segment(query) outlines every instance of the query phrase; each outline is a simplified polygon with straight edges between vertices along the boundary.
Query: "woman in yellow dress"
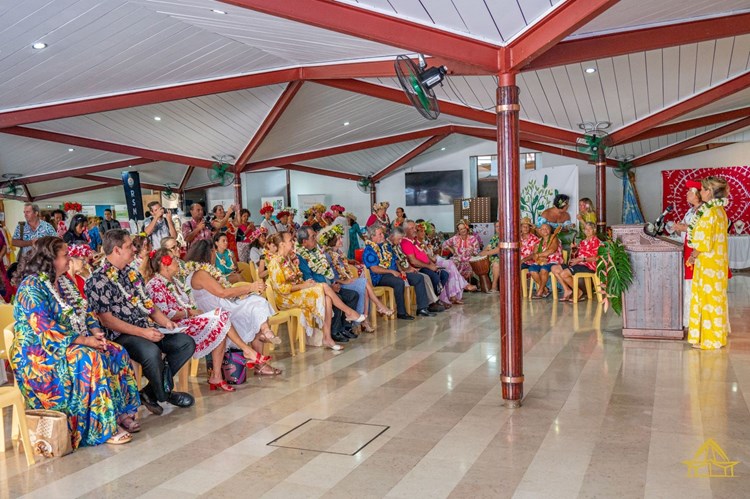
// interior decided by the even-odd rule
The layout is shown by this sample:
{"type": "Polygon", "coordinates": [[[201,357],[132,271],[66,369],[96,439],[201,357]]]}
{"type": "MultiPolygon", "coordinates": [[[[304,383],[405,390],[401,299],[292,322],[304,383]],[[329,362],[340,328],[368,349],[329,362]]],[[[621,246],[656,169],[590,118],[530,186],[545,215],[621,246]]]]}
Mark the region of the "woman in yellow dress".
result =
{"type": "Polygon", "coordinates": [[[707,349],[719,349],[725,345],[729,326],[727,293],[728,275],[728,220],[724,207],[727,203],[728,190],[727,181],[721,177],[711,176],[701,180],[701,197],[704,203],[699,209],[688,229],[688,244],[693,251],[686,265],[694,265],[692,291],[688,332],[688,341],[694,348],[707,349]]]}
{"type": "Polygon", "coordinates": [[[267,258],[268,278],[268,284],[273,288],[276,298],[276,304],[279,309],[300,308],[303,312],[304,327],[308,337],[312,336],[315,328],[322,328],[323,338],[322,343],[325,347],[335,351],[343,350],[342,346],[336,343],[331,337],[332,307],[335,306],[344,312],[347,320],[361,324],[366,318],[344,304],[328,284],[315,282],[312,279],[305,281],[299,268],[294,251],[294,244],[291,233],[285,232],[272,235],[267,241],[266,247],[269,254],[267,258]]]}

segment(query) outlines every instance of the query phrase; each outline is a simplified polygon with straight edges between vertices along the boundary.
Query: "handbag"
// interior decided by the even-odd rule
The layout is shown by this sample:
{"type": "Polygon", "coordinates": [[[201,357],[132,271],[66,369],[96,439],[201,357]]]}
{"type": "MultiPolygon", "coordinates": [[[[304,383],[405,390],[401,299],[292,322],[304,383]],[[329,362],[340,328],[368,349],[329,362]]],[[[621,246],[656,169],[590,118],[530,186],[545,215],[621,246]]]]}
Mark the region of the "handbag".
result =
{"type": "MultiPolygon", "coordinates": [[[[236,349],[230,349],[225,352],[221,367],[224,379],[228,384],[237,385],[245,383],[247,378],[247,364],[248,360],[243,356],[243,351],[236,349]]],[[[207,369],[212,370],[213,366],[210,356],[207,359],[207,369]]]]}
{"type": "Polygon", "coordinates": [[[50,459],[63,456],[72,452],[72,447],[68,424],[68,420],[67,415],[61,412],[52,410],[27,410],[25,413],[29,434],[32,446],[35,455],[50,459]]]}

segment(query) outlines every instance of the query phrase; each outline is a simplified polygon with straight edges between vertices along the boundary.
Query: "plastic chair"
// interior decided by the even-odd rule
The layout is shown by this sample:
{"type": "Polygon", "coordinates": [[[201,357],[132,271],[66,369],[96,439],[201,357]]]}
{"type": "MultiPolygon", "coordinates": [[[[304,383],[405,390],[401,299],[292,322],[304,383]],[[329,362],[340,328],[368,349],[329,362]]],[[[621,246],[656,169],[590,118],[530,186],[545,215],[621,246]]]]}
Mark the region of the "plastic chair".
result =
{"type": "Polygon", "coordinates": [[[260,280],[257,267],[254,262],[251,261],[246,264],[248,267],[250,271],[251,277],[253,282],[260,280]]]}
{"type": "MultiPolygon", "coordinates": [[[[385,286],[373,286],[374,291],[376,296],[387,303],[388,308],[395,311],[396,310],[395,299],[395,294],[392,288],[385,286]]],[[[370,322],[373,327],[375,327],[377,322],[377,310],[373,303],[371,304],[370,311],[370,322]]],[[[371,275],[369,269],[365,269],[365,276],[370,284],[372,285],[371,275]]],[[[386,316],[386,320],[395,320],[395,313],[390,316],[386,316]]]]}
{"type": "MultiPolygon", "coordinates": [[[[549,279],[551,282],[553,300],[558,302],[558,295],[557,280],[555,274],[549,273],[549,279]]],[[[533,291],[536,284],[532,278],[529,283],[528,295],[530,299],[533,297],[533,291]]]]}
{"type": "Polygon", "coordinates": [[[249,282],[255,282],[256,279],[254,279],[252,270],[251,269],[250,264],[243,262],[238,262],[237,266],[241,276],[244,281],[249,282]]]}
{"type": "MultiPolygon", "coordinates": [[[[303,311],[299,308],[292,308],[284,310],[278,310],[276,303],[276,296],[274,290],[269,281],[266,284],[266,297],[275,314],[269,318],[269,324],[274,334],[278,334],[278,329],[281,324],[286,324],[288,332],[290,345],[290,349],[292,356],[296,356],[295,347],[295,334],[298,344],[299,352],[304,353],[306,350],[306,335],[302,325],[303,321],[303,311]]],[[[273,345],[268,342],[269,349],[273,350],[273,345]]]]}
{"type": "Polygon", "coordinates": [[[528,269],[522,269],[521,272],[521,282],[522,294],[523,298],[527,298],[528,296],[529,287],[528,278],[528,269]]]}
{"type": "MultiPolygon", "coordinates": [[[[15,384],[15,377],[14,384],[0,387],[0,451],[4,453],[6,450],[5,426],[3,412],[5,407],[12,407],[12,432],[11,440],[17,440],[20,436],[28,466],[35,464],[35,459],[25,417],[25,401],[21,392],[15,384]]],[[[4,327],[2,344],[0,344],[0,358],[5,358],[10,360],[10,346],[13,340],[14,334],[14,324],[12,322],[4,327]]]]}
{"type": "Polygon", "coordinates": [[[592,298],[592,281],[596,292],[597,302],[602,302],[603,299],[600,290],[600,281],[598,275],[594,272],[584,272],[573,274],[573,292],[572,299],[574,304],[578,302],[579,283],[579,279],[584,279],[586,289],[587,297],[590,301],[592,298]]]}

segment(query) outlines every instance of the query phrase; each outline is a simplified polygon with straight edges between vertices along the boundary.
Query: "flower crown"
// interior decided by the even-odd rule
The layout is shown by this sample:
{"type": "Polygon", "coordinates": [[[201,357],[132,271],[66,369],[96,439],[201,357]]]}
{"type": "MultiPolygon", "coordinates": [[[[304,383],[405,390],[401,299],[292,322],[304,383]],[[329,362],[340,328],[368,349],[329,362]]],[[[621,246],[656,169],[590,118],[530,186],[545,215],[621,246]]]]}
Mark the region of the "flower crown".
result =
{"type": "Polygon", "coordinates": [[[389,202],[379,202],[381,203],[377,203],[373,204],[373,211],[375,212],[381,209],[388,209],[389,205],[390,206],[389,202]]]}
{"type": "Polygon", "coordinates": [[[333,241],[337,237],[343,236],[344,231],[343,227],[339,225],[332,225],[325,228],[319,233],[318,238],[319,243],[325,246],[329,246],[329,243],[333,241]]]}
{"type": "Polygon", "coordinates": [[[309,208],[303,212],[303,216],[306,218],[308,218],[314,214],[314,212],[312,208],[309,208]]]}
{"type": "Polygon", "coordinates": [[[269,205],[266,205],[262,207],[259,212],[261,215],[265,215],[267,213],[273,213],[274,209],[273,206],[269,205]]]}
{"type": "Polygon", "coordinates": [[[71,258],[75,258],[88,259],[93,255],[93,251],[91,249],[88,245],[71,245],[68,249],[68,254],[71,258]]]}
{"type": "Polygon", "coordinates": [[[431,222],[429,221],[423,221],[416,224],[424,230],[426,235],[432,235],[433,231],[433,226],[431,222]]]}
{"type": "Polygon", "coordinates": [[[335,204],[330,207],[331,212],[332,211],[335,211],[340,213],[344,213],[345,212],[345,208],[343,206],[336,204],[335,204]]]}
{"type": "Polygon", "coordinates": [[[280,219],[284,217],[289,216],[290,214],[288,211],[285,210],[278,212],[277,215],[276,215],[278,219],[280,219]]]}
{"type": "Polygon", "coordinates": [[[323,214],[323,218],[330,220],[334,220],[335,218],[332,212],[328,211],[327,211],[323,214]]]}
{"type": "Polygon", "coordinates": [[[326,206],[320,203],[316,203],[318,204],[314,204],[311,208],[313,211],[322,213],[326,211],[326,206]]]}
{"type": "Polygon", "coordinates": [[[256,240],[262,235],[266,235],[268,234],[268,230],[264,227],[259,227],[249,234],[246,242],[251,243],[252,243],[256,240]]]}

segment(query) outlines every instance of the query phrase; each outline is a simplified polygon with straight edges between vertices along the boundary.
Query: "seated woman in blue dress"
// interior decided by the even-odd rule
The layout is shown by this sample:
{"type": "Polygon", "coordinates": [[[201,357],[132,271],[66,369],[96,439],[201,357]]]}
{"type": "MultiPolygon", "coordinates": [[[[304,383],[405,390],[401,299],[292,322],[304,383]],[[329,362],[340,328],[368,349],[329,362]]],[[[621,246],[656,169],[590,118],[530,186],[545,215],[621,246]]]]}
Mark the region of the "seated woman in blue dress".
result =
{"type": "Polygon", "coordinates": [[[226,233],[219,232],[213,237],[214,253],[214,265],[231,284],[243,281],[241,276],[234,261],[232,253],[229,249],[229,242],[226,233]]]}
{"type": "Polygon", "coordinates": [[[36,240],[28,258],[20,265],[16,278],[20,280],[14,308],[15,336],[10,348],[10,361],[16,380],[29,408],[55,410],[67,414],[72,447],[97,445],[102,443],[123,444],[132,440],[132,433],[141,430],[135,419],[140,400],[128,354],[121,346],[107,340],[85,297],[81,295],[73,281],[66,276],[69,265],[68,246],[61,238],[48,236],[36,240]]]}

